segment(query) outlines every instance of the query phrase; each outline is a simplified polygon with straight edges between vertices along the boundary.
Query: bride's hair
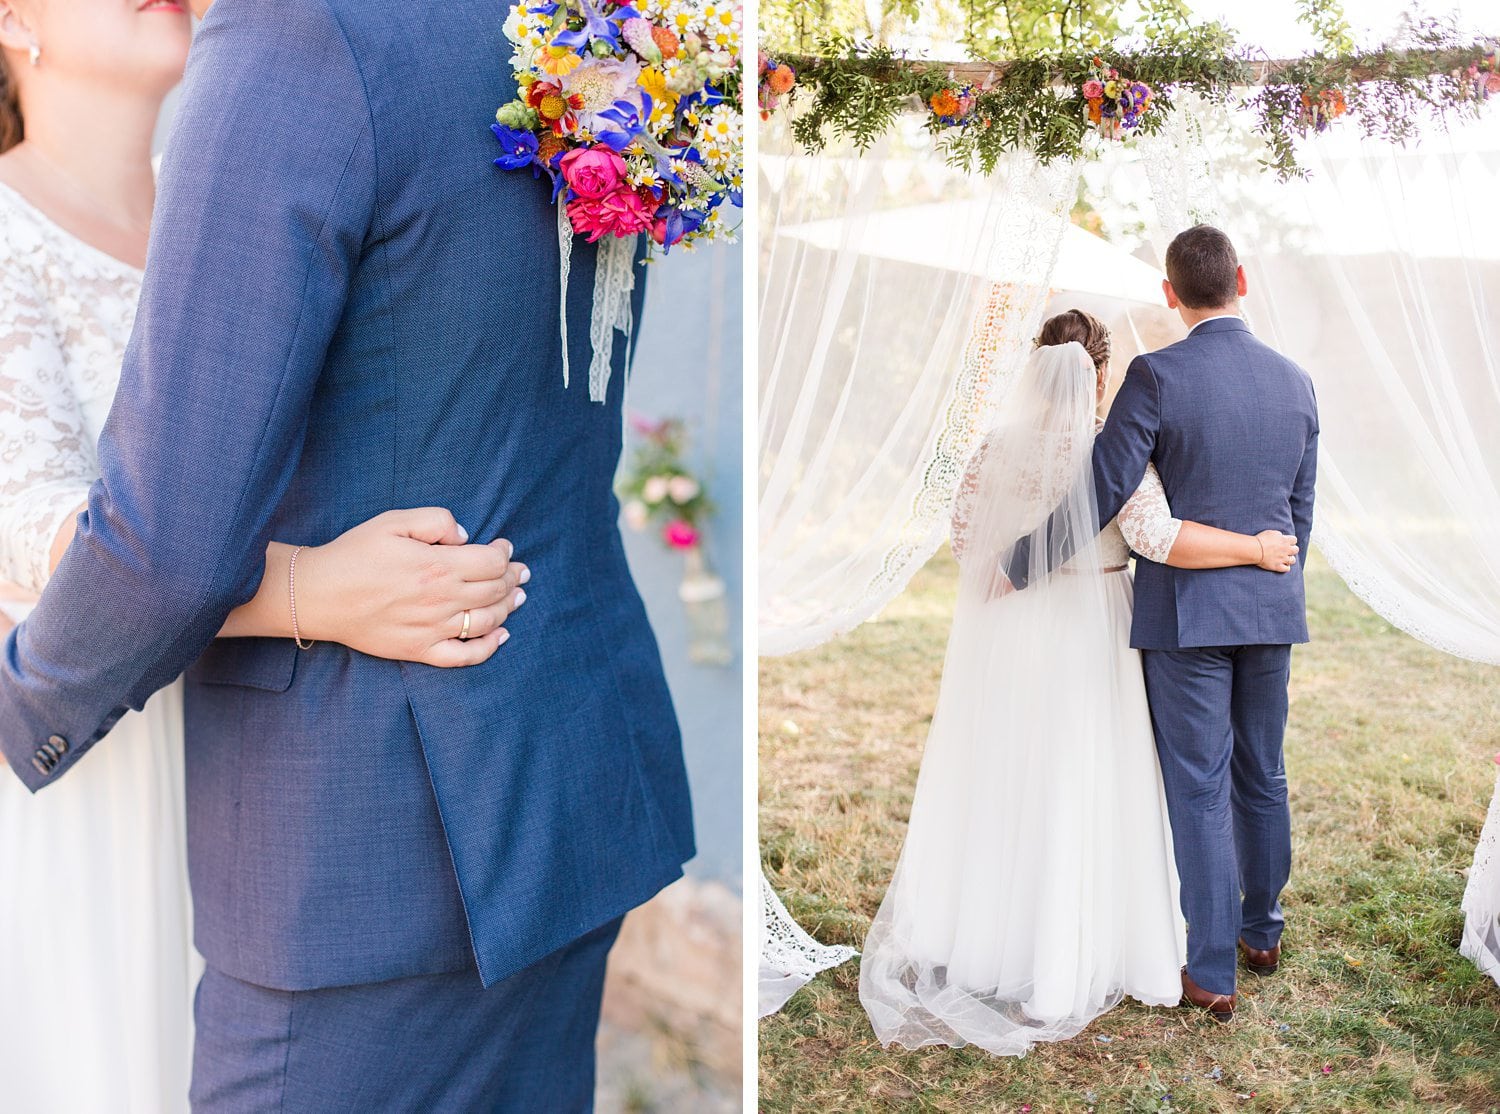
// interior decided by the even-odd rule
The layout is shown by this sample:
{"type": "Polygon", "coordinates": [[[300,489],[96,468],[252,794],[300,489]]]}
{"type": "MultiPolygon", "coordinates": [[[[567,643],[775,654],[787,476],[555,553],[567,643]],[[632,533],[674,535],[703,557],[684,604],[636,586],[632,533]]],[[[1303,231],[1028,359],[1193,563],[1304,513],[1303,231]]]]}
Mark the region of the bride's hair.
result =
{"type": "Polygon", "coordinates": [[[1060,345],[1075,342],[1083,347],[1098,369],[1102,370],[1109,360],[1111,351],[1111,334],[1107,326],[1096,317],[1080,309],[1070,309],[1045,320],[1035,342],[1036,347],[1060,345]]]}
{"type": "Polygon", "coordinates": [[[19,99],[19,91],[7,61],[0,56],[0,154],[20,143],[24,136],[24,122],[19,99]]]}

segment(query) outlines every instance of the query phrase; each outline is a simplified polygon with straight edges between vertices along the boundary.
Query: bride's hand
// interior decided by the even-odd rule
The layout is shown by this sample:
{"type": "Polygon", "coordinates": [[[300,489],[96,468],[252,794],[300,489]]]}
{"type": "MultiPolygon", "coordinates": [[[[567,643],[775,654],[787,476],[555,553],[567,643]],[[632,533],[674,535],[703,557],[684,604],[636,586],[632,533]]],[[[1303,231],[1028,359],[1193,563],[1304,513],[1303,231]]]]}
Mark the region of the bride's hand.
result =
{"type": "Polygon", "coordinates": [[[1260,532],[1256,536],[1261,545],[1262,553],[1259,568],[1278,573],[1288,572],[1297,563],[1299,548],[1296,538],[1273,529],[1260,532]]]}
{"type": "Polygon", "coordinates": [[[484,545],[466,545],[467,536],[447,510],[427,508],[388,512],[355,527],[328,544],[303,550],[296,565],[296,605],[303,638],[336,642],[372,656],[457,668],[484,662],[510,637],[503,624],[526,599],[521,586],[530,580],[529,568],[512,560],[512,545],[503,539],[484,545]],[[469,639],[460,641],[466,610],[469,614],[469,639]]]}

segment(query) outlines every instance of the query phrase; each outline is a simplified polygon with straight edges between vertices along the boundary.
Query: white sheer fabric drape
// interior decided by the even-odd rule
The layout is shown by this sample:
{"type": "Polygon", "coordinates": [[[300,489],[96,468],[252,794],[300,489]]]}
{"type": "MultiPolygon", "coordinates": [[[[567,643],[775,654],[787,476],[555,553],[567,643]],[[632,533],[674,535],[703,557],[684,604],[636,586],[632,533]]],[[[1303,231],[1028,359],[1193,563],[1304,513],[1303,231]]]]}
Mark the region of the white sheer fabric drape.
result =
{"type": "MultiPolygon", "coordinates": [[[[943,541],[953,495],[998,391],[1022,365],[1042,312],[1078,175],[1071,165],[1042,166],[1019,154],[987,176],[950,169],[915,113],[890,138],[862,156],[846,145],[808,156],[792,140],[781,116],[762,128],[760,165],[762,206],[760,314],[759,634],[761,654],[776,655],[810,647],[857,626],[894,598],[943,541]]],[[[763,878],[759,1011],[773,1013],[814,974],[850,959],[853,949],[823,947],[797,926],[763,878]]]]}
{"type": "Polygon", "coordinates": [[[799,152],[780,122],[763,128],[760,321],[759,536],[761,654],[777,655],[812,646],[858,625],[892,599],[941,543],[954,490],[995,390],[1021,365],[1042,311],[1077,178],[1070,164],[1041,168],[1031,157],[1017,154],[988,177],[952,170],[914,115],[893,136],[862,156],[843,146],[812,156],[799,152]]]}
{"type": "Polygon", "coordinates": [[[1315,543],[1356,593],[1391,623],[1447,653],[1500,665],[1500,316],[1500,229],[1492,215],[1500,183],[1500,114],[1490,113],[1482,121],[1429,131],[1415,148],[1399,148],[1340,126],[1302,143],[1298,154],[1311,173],[1306,180],[1279,184],[1269,177],[1221,195],[1217,161],[1243,154],[1243,135],[1216,128],[1206,146],[1197,144],[1194,117],[1185,114],[1145,158],[1165,239],[1196,219],[1216,219],[1236,240],[1251,284],[1245,312],[1259,336],[1309,369],[1318,390],[1322,425],[1315,543]]]}

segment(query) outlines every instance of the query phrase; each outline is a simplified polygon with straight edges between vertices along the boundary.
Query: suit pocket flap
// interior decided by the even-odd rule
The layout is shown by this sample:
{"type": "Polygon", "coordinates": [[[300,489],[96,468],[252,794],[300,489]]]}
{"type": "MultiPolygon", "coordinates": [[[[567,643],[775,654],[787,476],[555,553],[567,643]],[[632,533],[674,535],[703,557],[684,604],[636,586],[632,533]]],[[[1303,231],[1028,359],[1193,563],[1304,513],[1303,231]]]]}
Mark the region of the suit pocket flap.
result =
{"type": "Polygon", "coordinates": [[[291,639],[241,638],[217,639],[187,673],[189,681],[202,684],[239,686],[276,693],[286,692],[290,687],[294,676],[298,651],[291,639]]]}

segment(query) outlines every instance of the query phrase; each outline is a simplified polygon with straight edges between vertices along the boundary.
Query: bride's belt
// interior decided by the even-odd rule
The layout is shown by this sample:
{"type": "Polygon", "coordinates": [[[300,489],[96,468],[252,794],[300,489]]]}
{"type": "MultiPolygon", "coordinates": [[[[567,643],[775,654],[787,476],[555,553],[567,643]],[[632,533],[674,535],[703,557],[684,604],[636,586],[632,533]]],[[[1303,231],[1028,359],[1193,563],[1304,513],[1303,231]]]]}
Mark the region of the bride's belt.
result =
{"type": "MultiPolygon", "coordinates": [[[[1059,572],[1070,575],[1089,575],[1093,574],[1095,570],[1089,569],[1079,569],[1065,566],[1058,570],[1059,572]]],[[[1127,565],[1108,567],[1097,570],[1100,575],[1127,571],[1128,567],[1127,565]]]]}

